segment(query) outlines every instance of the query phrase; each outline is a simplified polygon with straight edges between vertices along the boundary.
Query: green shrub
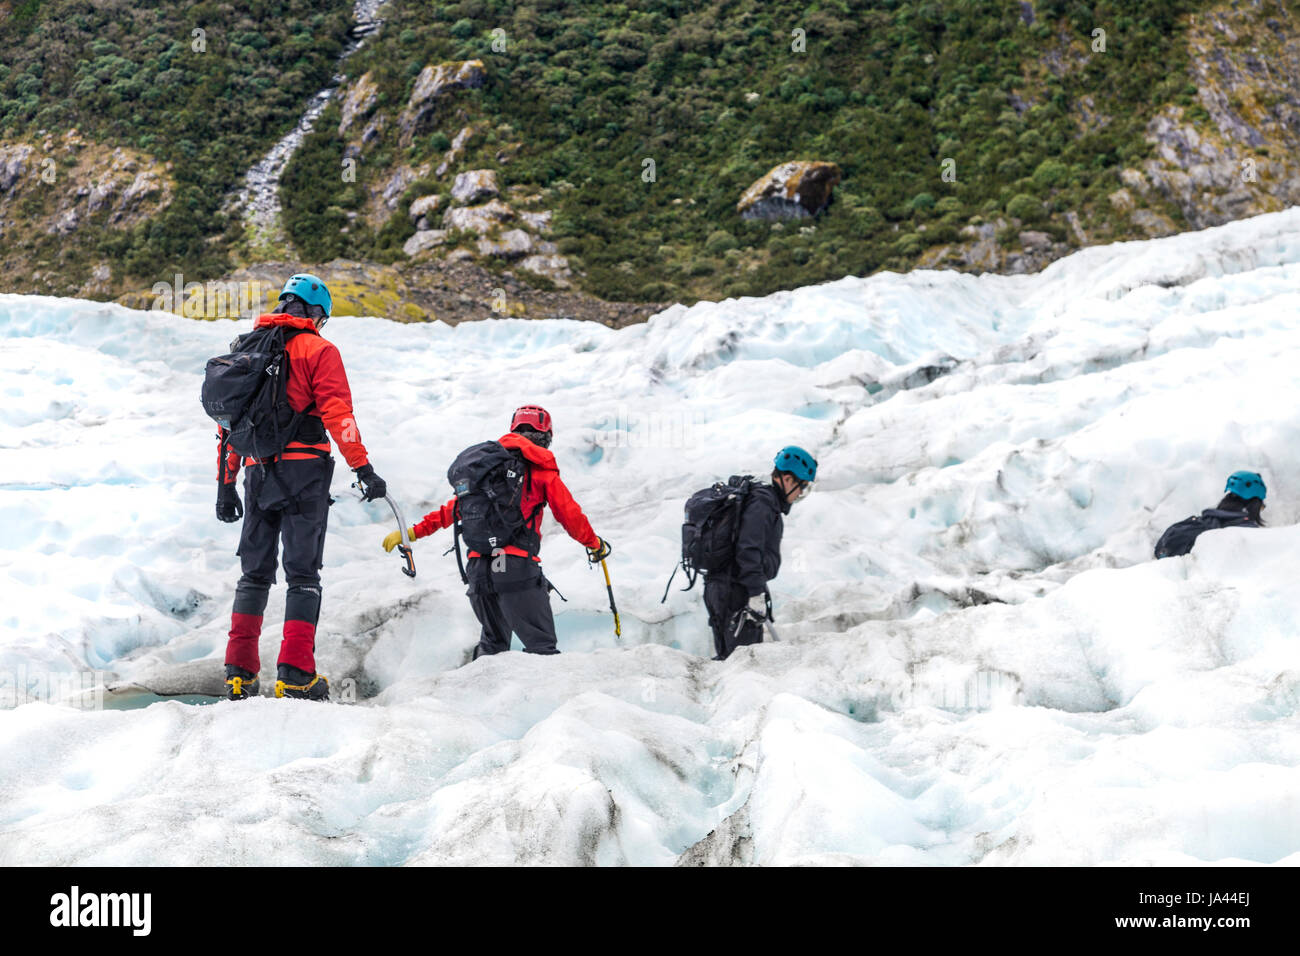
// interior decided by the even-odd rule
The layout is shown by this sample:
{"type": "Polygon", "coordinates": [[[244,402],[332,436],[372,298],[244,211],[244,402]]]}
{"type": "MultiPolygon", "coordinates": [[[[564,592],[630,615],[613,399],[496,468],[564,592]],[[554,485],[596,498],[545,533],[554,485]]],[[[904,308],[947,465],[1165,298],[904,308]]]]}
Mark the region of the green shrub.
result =
{"type": "Polygon", "coordinates": [[[679,291],[676,286],[664,281],[655,281],[644,284],[638,291],[638,295],[642,300],[651,302],[672,301],[679,297],[679,291]]]}
{"type": "Polygon", "coordinates": [[[1032,176],[1035,183],[1042,187],[1048,188],[1057,187],[1065,184],[1071,173],[1070,167],[1063,163],[1052,159],[1044,159],[1036,168],[1032,176]]]}
{"type": "Polygon", "coordinates": [[[895,247],[899,254],[910,259],[918,255],[925,248],[925,238],[919,233],[909,233],[900,237],[895,243],[895,247]]]}
{"type": "Polygon", "coordinates": [[[736,248],[737,244],[735,237],[729,232],[725,230],[716,230],[710,233],[705,243],[705,249],[713,256],[736,248]]]}
{"type": "Polygon", "coordinates": [[[1035,222],[1042,217],[1043,213],[1042,201],[1033,196],[1024,193],[1015,195],[1007,204],[1006,209],[1007,214],[1028,223],[1035,222]]]}

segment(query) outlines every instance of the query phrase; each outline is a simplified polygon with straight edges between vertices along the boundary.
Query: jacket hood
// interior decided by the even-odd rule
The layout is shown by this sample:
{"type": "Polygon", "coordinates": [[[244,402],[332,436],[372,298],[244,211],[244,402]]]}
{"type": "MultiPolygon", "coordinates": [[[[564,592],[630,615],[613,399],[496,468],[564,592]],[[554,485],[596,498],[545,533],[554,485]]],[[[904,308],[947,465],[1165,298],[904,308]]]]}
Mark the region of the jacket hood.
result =
{"type": "Polygon", "coordinates": [[[299,329],[312,332],[317,332],[315,323],[312,319],[304,317],[297,317],[283,313],[261,314],[255,322],[255,328],[264,328],[276,326],[299,329]]]}
{"type": "Polygon", "coordinates": [[[553,453],[548,449],[543,448],[518,433],[507,433],[498,440],[501,445],[509,449],[519,450],[528,461],[543,468],[554,470],[558,470],[553,453]]]}

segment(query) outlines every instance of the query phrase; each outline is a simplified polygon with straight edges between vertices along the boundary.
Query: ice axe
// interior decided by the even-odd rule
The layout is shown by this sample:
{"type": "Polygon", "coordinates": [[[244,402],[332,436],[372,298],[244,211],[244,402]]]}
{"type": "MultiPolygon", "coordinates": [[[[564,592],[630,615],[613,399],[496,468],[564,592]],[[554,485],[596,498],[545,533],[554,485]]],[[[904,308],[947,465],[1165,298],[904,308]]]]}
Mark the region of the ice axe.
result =
{"type": "MultiPolygon", "coordinates": [[[[747,618],[743,609],[736,614],[736,622],[732,637],[733,641],[737,640],[744,628],[744,625],[752,618],[747,618]]],[[[772,641],[779,642],[780,638],[775,628],[773,623],[765,619],[761,619],[762,628],[766,630],[770,635],[772,641]]]]}
{"type": "MultiPolygon", "coordinates": [[[[413,552],[409,535],[410,528],[405,522],[400,508],[390,496],[385,495],[383,499],[389,506],[397,522],[401,537],[401,542],[397,547],[405,563],[401,570],[406,575],[412,578],[416,577],[416,571],[413,559],[413,552]]],[[[358,500],[365,501],[364,493],[357,482],[353,482],[349,488],[358,500]]]]}
{"type": "Polygon", "coordinates": [[[765,589],[764,594],[766,609],[765,615],[761,617],[753,616],[745,607],[737,611],[734,617],[735,624],[732,636],[733,641],[737,641],[746,623],[752,622],[761,624],[761,630],[766,630],[774,642],[779,642],[780,640],[773,622],[771,597],[769,592],[765,589]]]}
{"type": "Polygon", "coordinates": [[[384,499],[388,504],[393,513],[398,525],[401,535],[401,542],[397,547],[404,561],[404,565],[401,570],[406,576],[413,578],[417,575],[413,559],[413,551],[411,546],[410,531],[398,506],[387,494],[384,499]]]}
{"type": "Polygon", "coordinates": [[[609,572],[605,561],[603,558],[600,562],[604,575],[612,613],[614,618],[616,639],[621,636],[621,625],[619,615],[615,603],[609,572]]]}

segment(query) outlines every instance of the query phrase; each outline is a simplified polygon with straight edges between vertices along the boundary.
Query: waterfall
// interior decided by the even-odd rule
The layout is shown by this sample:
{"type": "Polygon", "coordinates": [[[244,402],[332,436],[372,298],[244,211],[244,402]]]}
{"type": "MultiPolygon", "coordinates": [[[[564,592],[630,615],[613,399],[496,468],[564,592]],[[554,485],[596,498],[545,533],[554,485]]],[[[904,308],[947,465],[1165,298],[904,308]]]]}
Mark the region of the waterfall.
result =
{"type": "MultiPolygon", "coordinates": [[[[243,218],[255,242],[284,243],[279,192],[280,180],[289,161],[343,83],[345,77],[341,70],[333,75],[329,84],[312,96],[295,126],[271,148],[269,152],[249,169],[235,199],[235,204],[243,210],[243,218]]],[[[339,65],[363,46],[366,39],[378,32],[384,22],[377,17],[378,9],[384,0],[355,0],[353,11],[354,25],[348,30],[349,42],[337,61],[339,65]]]]}

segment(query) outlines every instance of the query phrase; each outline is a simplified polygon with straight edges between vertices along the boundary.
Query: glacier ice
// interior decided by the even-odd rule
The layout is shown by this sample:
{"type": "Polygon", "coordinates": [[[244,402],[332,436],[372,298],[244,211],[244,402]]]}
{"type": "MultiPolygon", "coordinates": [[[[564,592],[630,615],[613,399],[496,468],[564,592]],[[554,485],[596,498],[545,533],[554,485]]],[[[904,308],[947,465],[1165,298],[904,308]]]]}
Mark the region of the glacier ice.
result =
{"type": "MultiPolygon", "coordinates": [[[[198,707],[165,698],[214,691],[237,571],[236,529],[212,518],[214,440],[196,401],[201,367],[243,327],[66,299],[0,295],[0,581],[0,669],[16,702],[16,675],[104,673],[104,710],[42,700],[0,709],[0,863],[595,864],[1163,864],[1300,861],[1300,655],[1293,593],[1300,442],[1300,209],[1195,233],[1081,251],[1036,275],[878,274],[751,299],[673,307],[643,325],[618,331],[572,321],[399,325],[372,318],[338,318],[327,328],[348,366],[362,439],[410,517],[446,499],[445,468],[460,447],[501,433],[514,406],[538,401],[556,417],[556,453],[566,481],[615,552],[610,564],[624,628],[615,642],[601,577],[549,518],[542,556],[569,603],[555,602],[561,656],[504,655],[463,666],[477,631],[443,536],[417,543],[414,582],[379,548],[388,509],[341,499],[330,519],[318,653],[322,671],[355,691],[354,705],[268,700],[198,707]],[[786,521],[783,571],[772,587],[781,638],[713,664],[698,591],[658,600],[676,556],[681,503],[695,487],[733,473],[764,472],[776,447],[807,446],[820,458],[819,488],[786,521]],[[1266,530],[1213,532],[1186,559],[1149,560],[1160,529],[1217,501],[1225,475],[1241,467],[1262,471],[1270,488],[1266,530]]],[[[275,660],[282,590],[268,608],[262,659],[275,660]]]]}

